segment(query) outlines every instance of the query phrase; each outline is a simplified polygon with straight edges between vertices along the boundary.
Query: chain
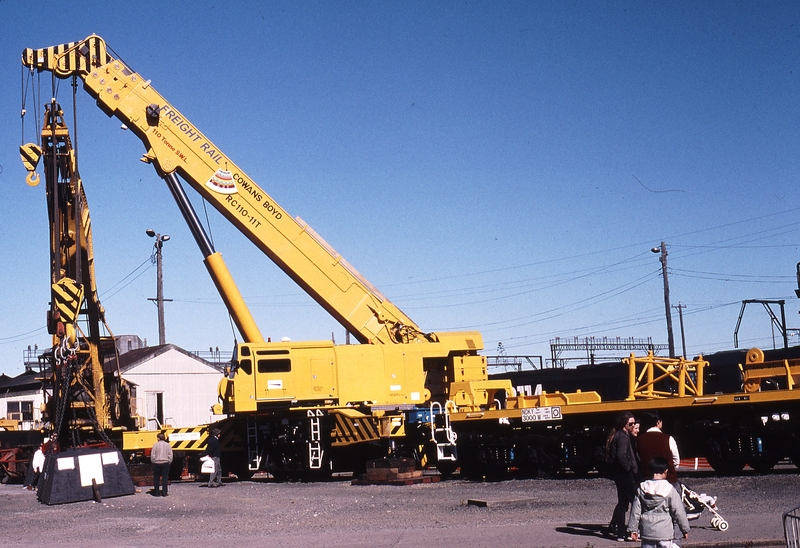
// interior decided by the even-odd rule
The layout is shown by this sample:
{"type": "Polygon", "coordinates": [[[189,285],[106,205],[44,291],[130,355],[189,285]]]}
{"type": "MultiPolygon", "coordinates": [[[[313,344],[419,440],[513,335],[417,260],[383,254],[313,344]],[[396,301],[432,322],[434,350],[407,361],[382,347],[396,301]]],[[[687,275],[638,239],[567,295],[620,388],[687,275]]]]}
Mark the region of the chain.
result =
{"type": "Polygon", "coordinates": [[[61,344],[53,348],[55,366],[53,372],[58,382],[60,376],[60,386],[54,386],[54,393],[52,397],[58,397],[55,421],[53,424],[53,429],[52,436],[53,440],[48,449],[46,457],[48,458],[53,454],[60,435],[66,406],[71,374],[71,369],[69,361],[64,359],[64,349],[68,347],[66,340],[63,340],[61,344]]]}
{"type": "MultiPolygon", "coordinates": [[[[97,418],[96,409],[94,405],[87,405],[86,407],[89,417],[93,424],[95,430],[98,435],[109,447],[116,448],[115,444],[112,441],[108,436],[103,428],[102,429],[97,418]]],[[[88,402],[88,398],[84,392],[84,402],[88,402]]]]}
{"type": "Polygon", "coordinates": [[[76,411],[74,407],[72,407],[72,415],[73,423],[76,427],[70,428],[70,432],[72,440],[72,447],[79,447],[81,443],[79,430],[77,427],[78,420],[76,411]]]}
{"type": "MultiPolygon", "coordinates": [[[[90,404],[88,390],[83,385],[79,376],[80,370],[78,366],[80,342],[76,340],[75,345],[70,347],[68,339],[64,338],[59,344],[53,347],[53,393],[51,398],[58,398],[55,413],[55,422],[51,424],[52,429],[50,442],[45,453],[43,485],[47,485],[47,471],[51,469],[51,462],[58,450],[68,401],[73,396],[70,389],[74,375],[76,387],[74,397],[80,397],[86,405],[84,406],[97,434],[109,447],[117,448],[100,425],[98,421],[95,406],[90,404]]],[[[78,447],[80,443],[80,433],[77,427],[76,410],[73,406],[72,412],[76,427],[70,429],[73,447],[78,447]]],[[[39,501],[44,503],[45,489],[39,489],[37,496],[39,501]]]]}
{"type": "MultiPolygon", "coordinates": [[[[55,422],[51,423],[52,429],[50,442],[45,453],[45,462],[43,468],[43,485],[47,485],[46,476],[50,467],[50,461],[54,458],[56,451],[60,449],[60,435],[66,406],[71,374],[71,366],[69,358],[69,348],[65,338],[60,344],[53,347],[54,364],[53,368],[54,384],[52,397],[58,397],[55,422]]],[[[37,498],[40,502],[44,502],[43,497],[46,490],[38,489],[37,498]]]]}
{"type": "MultiPolygon", "coordinates": [[[[61,376],[61,386],[54,430],[55,438],[60,434],[68,401],[70,397],[70,386],[73,375],[79,370],[77,366],[79,357],[77,352],[80,344],[76,341],[75,347],[70,347],[66,338],[53,349],[55,365],[55,374],[61,376]]],[[[109,447],[116,447],[103,428],[99,424],[95,407],[90,400],[86,390],[80,382],[76,382],[79,391],[75,396],[81,399],[96,433],[109,447]]],[[[71,428],[71,432],[73,446],[78,447],[81,443],[78,428],[71,428]]],[[[73,419],[77,425],[76,409],[72,408],[73,419]]]]}

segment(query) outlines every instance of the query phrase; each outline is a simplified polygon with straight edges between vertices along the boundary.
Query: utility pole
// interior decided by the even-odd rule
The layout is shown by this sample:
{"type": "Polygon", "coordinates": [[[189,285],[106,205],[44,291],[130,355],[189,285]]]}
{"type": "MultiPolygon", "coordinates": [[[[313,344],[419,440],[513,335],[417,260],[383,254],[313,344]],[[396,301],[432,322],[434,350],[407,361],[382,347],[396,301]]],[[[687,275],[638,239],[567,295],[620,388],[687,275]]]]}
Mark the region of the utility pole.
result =
{"type": "Polygon", "coordinates": [[[679,315],[679,320],[681,335],[683,353],[683,357],[687,359],[686,345],[685,340],[683,318],[682,309],[686,308],[686,306],[681,304],[680,300],[678,305],[673,305],[673,309],[674,308],[678,309],[679,315]]]}
{"type": "Polygon", "coordinates": [[[662,266],[662,274],[664,285],[664,297],[668,338],[669,354],[670,359],[675,357],[674,340],[671,316],[671,308],[669,298],[669,289],[667,263],[667,255],[666,244],[662,241],[659,247],[655,247],[650,250],[654,253],[660,253],[659,259],[662,266]]]}
{"type": "Polygon", "coordinates": [[[150,298],[151,301],[155,300],[157,305],[158,313],[159,345],[166,344],[165,332],[164,309],[164,302],[172,299],[164,299],[163,294],[162,248],[164,242],[169,240],[171,236],[158,234],[152,229],[147,229],[146,234],[151,237],[155,237],[154,252],[157,268],[157,297],[154,299],[150,298]]]}

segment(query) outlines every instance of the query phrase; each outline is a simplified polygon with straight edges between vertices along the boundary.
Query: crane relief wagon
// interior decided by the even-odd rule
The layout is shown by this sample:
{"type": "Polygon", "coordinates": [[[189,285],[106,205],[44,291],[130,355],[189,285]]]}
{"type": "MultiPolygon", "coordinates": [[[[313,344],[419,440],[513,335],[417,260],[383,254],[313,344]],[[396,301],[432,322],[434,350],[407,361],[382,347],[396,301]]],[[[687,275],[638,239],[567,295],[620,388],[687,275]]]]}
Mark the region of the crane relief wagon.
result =
{"type": "MultiPolygon", "coordinates": [[[[223,440],[223,467],[244,478],[263,470],[279,478],[324,476],[334,471],[359,471],[367,460],[391,455],[409,457],[448,474],[459,466],[467,476],[483,476],[517,469],[529,472],[565,468],[584,473],[602,462],[602,449],[612,417],[621,410],[640,411],[658,409],[673,420],[676,435],[695,439],[700,444],[686,456],[707,456],[722,469],[750,465],[766,470],[785,455],[800,463],[799,391],[793,389],[800,365],[759,362],[757,352],[737,373],[750,379],[741,392],[709,395],[704,393],[705,360],[630,358],[622,382],[628,389],[625,399],[603,402],[597,392],[517,394],[508,379],[489,379],[479,332],[425,332],[365,279],[301,219],[293,217],[142,77],[110,52],[102,38],[94,35],[77,42],[23,51],[22,63],[32,71],[50,71],[57,77],[79,79],[106,115],[116,117],[144,143],[143,157],[166,182],[203,255],[204,262],[243,340],[235,345],[233,361],[219,385],[219,400],[214,406],[223,440]],[[181,178],[210,203],[354,336],[359,344],[335,345],[332,341],[265,342],[222,259],[209,240],[183,189],[181,178]],[[763,375],[778,375],[785,371],[782,389],[772,393],[759,391],[763,375]]],[[[139,432],[126,433],[122,449],[135,451],[152,446],[155,433],[139,432]]],[[[197,450],[203,447],[204,434],[169,436],[177,449],[197,450]]]]}
{"type": "MultiPolygon", "coordinates": [[[[485,358],[477,353],[484,347],[479,332],[425,332],[357,272],[303,221],[290,215],[141,76],[110,54],[103,39],[94,35],[82,41],[23,52],[23,64],[32,70],[52,71],[57,78],[78,77],[103,111],[121,120],[145,145],[144,161],[153,165],[170,189],[204,257],[205,264],[244,341],[237,345],[229,372],[219,385],[220,399],[214,411],[229,417],[221,423],[228,466],[244,476],[263,469],[277,476],[326,472],[361,465],[365,459],[385,455],[391,450],[418,452],[434,438],[430,431],[430,404],[436,402],[439,409],[482,411],[496,407],[496,395],[512,393],[509,381],[488,381],[485,358]],[[179,176],[217,209],[353,335],[359,344],[336,345],[328,341],[294,342],[265,342],[219,253],[215,251],[185,193],[179,176]]],[[[440,455],[447,466],[453,462],[455,436],[448,430],[442,434],[440,455]]],[[[144,446],[151,440],[138,432],[136,444],[144,446]]]]}

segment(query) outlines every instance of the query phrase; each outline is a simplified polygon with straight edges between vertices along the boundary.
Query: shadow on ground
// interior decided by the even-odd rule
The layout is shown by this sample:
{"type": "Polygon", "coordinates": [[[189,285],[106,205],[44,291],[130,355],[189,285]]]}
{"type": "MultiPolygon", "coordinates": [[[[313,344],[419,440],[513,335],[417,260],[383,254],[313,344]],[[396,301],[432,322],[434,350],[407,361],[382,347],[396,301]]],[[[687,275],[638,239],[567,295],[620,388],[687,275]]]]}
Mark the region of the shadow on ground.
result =
{"type": "Polygon", "coordinates": [[[609,534],[607,525],[599,524],[567,523],[565,527],[557,527],[556,532],[578,536],[607,539],[611,538],[609,534]]]}

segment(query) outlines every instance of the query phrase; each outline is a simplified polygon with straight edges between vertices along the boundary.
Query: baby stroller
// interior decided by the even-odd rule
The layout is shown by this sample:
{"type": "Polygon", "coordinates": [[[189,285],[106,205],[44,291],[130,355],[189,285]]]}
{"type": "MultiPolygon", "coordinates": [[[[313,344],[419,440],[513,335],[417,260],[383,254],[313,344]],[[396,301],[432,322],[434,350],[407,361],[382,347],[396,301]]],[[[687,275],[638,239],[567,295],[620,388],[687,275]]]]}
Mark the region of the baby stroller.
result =
{"type": "Polygon", "coordinates": [[[699,518],[704,510],[708,510],[712,514],[711,521],[711,526],[720,531],[726,531],[729,526],[728,522],[718,513],[716,505],[717,498],[707,495],[704,493],[699,494],[681,483],[681,497],[687,516],[688,520],[695,520],[699,518]]]}

